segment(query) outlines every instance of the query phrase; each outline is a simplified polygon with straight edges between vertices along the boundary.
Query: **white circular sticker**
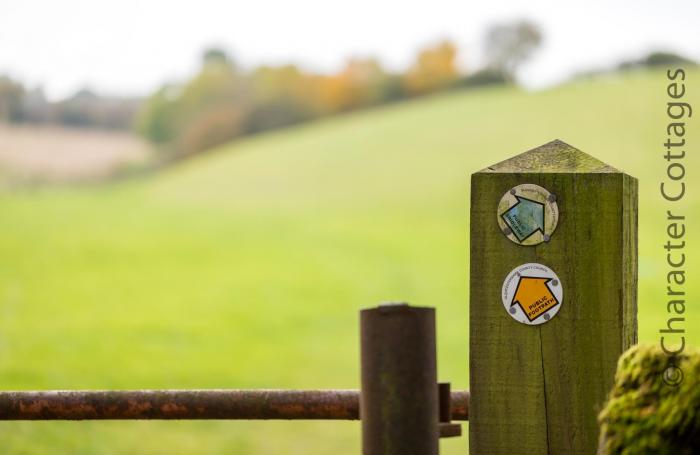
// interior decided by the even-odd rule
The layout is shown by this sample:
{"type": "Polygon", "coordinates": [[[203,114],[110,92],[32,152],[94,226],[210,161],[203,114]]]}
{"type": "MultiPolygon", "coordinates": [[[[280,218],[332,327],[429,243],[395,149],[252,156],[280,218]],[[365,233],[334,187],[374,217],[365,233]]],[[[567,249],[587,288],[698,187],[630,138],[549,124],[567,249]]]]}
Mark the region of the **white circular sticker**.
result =
{"type": "Polygon", "coordinates": [[[529,325],[537,325],[547,322],[557,314],[563,302],[563,286],[556,273],[548,267],[537,263],[527,263],[513,269],[504,280],[502,288],[502,301],[505,309],[512,318],[519,322],[529,325]]]}
{"type": "Polygon", "coordinates": [[[497,209],[497,218],[500,229],[511,241],[520,245],[535,245],[549,241],[558,223],[559,213],[555,195],[539,185],[533,184],[521,184],[512,188],[502,196],[497,209]]]}

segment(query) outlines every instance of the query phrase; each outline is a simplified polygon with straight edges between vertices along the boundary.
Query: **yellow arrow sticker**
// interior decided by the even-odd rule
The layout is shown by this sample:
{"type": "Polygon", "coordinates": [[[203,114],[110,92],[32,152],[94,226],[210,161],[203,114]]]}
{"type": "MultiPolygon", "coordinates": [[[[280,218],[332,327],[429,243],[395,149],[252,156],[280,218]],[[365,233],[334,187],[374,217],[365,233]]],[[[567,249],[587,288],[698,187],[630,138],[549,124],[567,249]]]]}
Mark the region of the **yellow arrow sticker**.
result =
{"type": "Polygon", "coordinates": [[[520,266],[511,271],[504,281],[502,291],[502,298],[504,306],[510,316],[522,323],[530,325],[537,325],[548,321],[559,311],[563,297],[562,285],[558,277],[549,267],[535,263],[528,263],[520,266]]]}
{"type": "Polygon", "coordinates": [[[518,304],[522,310],[530,321],[532,321],[548,310],[559,304],[559,302],[547,285],[552,279],[548,278],[521,276],[519,280],[511,306],[518,304]]]}

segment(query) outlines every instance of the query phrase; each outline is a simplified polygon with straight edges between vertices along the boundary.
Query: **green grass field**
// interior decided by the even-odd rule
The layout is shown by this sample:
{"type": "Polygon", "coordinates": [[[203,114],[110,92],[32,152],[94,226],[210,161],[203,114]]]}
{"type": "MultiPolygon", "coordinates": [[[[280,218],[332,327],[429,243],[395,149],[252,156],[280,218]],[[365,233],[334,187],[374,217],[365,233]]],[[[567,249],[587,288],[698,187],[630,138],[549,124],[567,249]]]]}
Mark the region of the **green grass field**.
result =
{"type": "MultiPolygon", "coordinates": [[[[239,388],[358,388],[358,308],[398,299],[438,308],[439,379],[451,381],[456,389],[468,388],[468,222],[470,173],[557,137],[640,179],[640,339],[654,343],[665,316],[665,209],[657,187],[665,172],[662,143],[665,139],[665,74],[631,74],[574,83],[535,94],[510,88],[454,93],[331,119],[237,142],[149,177],[98,187],[26,190],[0,193],[0,387],[4,389],[239,388]]],[[[358,422],[212,422],[48,422],[0,423],[0,452],[15,454],[358,454],[360,433],[358,422]]],[[[690,180],[687,198],[679,207],[689,217],[688,294],[697,296],[700,252],[694,225],[700,213],[700,197],[693,171],[700,168],[700,158],[692,145],[686,163],[690,180]]],[[[688,305],[689,343],[699,345],[700,308],[688,305]]],[[[444,454],[466,454],[467,438],[443,440],[444,454]]],[[[690,72],[689,100],[700,110],[697,88],[700,72],[690,72]]],[[[690,144],[700,144],[697,121],[687,135],[690,144]]]]}

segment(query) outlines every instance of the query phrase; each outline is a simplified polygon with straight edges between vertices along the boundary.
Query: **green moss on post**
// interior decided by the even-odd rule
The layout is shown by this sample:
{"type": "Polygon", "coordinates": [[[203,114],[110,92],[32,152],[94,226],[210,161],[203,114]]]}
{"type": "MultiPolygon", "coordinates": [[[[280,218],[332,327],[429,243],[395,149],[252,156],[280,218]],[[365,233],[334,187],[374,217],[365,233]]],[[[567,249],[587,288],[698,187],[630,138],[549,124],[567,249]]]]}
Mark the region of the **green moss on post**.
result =
{"type": "Polygon", "coordinates": [[[600,455],[628,454],[693,455],[700,447],[700,351],[690,350],[672,360],[659,346],[635,346],[620,358],[614,386],[607,404],[599,416],[601,426],[600,455]],[[666,381],[663,379],[666,371],[666,381]]]}
{"type": "Polygon", "coordinates": [[[598,445],[597,416],[613,383],[617,358],[636,341],[637,213],[637,183],[635,179],[560,141],[554,141],[472,175],[471,212],[470,335],[470,453],[491,455],[520,453],[553,454],[595,453],[598,445]],[[502,195],[523,182],[540,185],[555,195],[559,209],[559,223],[549,242],[533,246],[521,246],[510,241],[499,229],[496,218],[496,208],[502,195]],[[519,323],[508,315],[501,302],[501,288],[504,278],[516,267],[529,262],[541,263],[551,268],[560,278],[564,293],[562,306],[557,315],[542,325],[530,326],[519,323]]]}

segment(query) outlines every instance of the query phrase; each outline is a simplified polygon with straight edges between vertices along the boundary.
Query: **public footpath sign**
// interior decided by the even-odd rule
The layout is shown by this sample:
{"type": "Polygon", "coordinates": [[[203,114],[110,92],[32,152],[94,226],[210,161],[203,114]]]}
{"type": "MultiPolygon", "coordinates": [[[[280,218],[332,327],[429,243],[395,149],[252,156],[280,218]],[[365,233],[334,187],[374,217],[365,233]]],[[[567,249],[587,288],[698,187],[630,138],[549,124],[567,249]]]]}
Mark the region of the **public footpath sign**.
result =
{"type": "Polygon", "coordinates": [[[470,365],[469,450],[470,455],[554,454],[561,455],[595,454],[598,446],[597,410],[603,406],[614,380],[618,357],[637,340],[636,306],[637,292],[637,180],[558,139],[487,167],[471,175],[469,322],[470,365]]]}
{"type": "Polygon", "coordinates": [[[555,195],[544,188],[534,184],[520,184],[511,189],[503,195],[498,205],[497,216],[499,226],[503,233],[513,242],[523,245],[535,245],[549,241],[558,223],[559,213],[555,195]]]}
{"type": "Polygon", "coordinates": [[[511,271],[503,282],[502,293],[502,302],[506,310],[516,321],[530,325],[538,325],[548,321],[557,314],[563,301],[563,287],[556,273],[546,266],[535,263],[528,263],[517,267],[511,271]]]}

